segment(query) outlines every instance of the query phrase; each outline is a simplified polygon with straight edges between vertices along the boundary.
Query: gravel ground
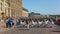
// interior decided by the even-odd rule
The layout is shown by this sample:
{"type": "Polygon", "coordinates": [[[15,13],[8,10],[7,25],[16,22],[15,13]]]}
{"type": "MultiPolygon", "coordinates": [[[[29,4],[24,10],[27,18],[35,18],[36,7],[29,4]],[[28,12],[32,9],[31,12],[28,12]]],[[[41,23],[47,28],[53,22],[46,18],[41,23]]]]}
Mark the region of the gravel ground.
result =
{"type": "Polygon", "coordinates": [[[24,28],[17,28],[17,27],[10,30],[4,32],[0,32],[0,34],[60,34],[60,30],[57,26],[56,28],[54,24],[53,28],[31,28],[28,30],[24,28]],[[58,30],[58,31],[57,32],[57,30],[58,30]]]}

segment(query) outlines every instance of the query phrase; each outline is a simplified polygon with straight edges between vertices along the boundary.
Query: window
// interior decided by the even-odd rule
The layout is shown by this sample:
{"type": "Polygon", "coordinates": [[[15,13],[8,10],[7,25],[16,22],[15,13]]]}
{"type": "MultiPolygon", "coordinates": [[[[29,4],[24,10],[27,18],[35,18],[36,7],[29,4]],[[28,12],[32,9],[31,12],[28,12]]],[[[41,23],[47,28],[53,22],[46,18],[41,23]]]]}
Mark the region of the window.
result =
{"type": "Polygon", "coordinates": [[[6,6],[5,8],[5,14],[6,12],[6,6]]]}
{"type": "Polygon", "coordinates": [[[1,2],[0,4],[0,12],[1,10],[1,2]]]}
{"type": "Polygon", "coordinates": [[[1,12],[2,10],[2,2],[1,4],[1,12]]]}
{"type": "Polygon", "coordinates": [[[0,11],[2,11],[2,3],[0,3],[0,11]]]}
{"type": "Polygon", "coordinates": [[[8,16],[10,16],[10,8],[8,8],[8,16]]]}

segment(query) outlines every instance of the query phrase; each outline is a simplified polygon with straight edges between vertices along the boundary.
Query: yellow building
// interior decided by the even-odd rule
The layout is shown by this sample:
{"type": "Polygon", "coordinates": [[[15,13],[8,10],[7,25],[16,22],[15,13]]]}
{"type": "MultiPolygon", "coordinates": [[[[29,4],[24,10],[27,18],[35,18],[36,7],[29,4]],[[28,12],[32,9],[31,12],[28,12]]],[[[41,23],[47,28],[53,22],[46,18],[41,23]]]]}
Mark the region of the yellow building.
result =
{"type": "Polygon", "coordinates": [[[4,14],[2,13],[5,13],[5,5],[4,7],[5,3],[4,0],[0,0],[0,16],[1,18],[4,14]]]}
{"type": "Polygon", "coordinates": [[[24,8],[22,8],[22,0],[0,0],[0,17],[4,16],[17,17],[28,17],[28,10],[24,8]]]}
{"type": "Polygon", "coordinates": [[[4,16],[2,15],[7,16],[14,17],[18,17],[22,16],[22,0],[0,0],[0,17],[4,16]]]}
{"type": "Polygon", "coordinates": [[[24,8],[22,8],[22,17],[28,17],[28,10],[24,8]]]}

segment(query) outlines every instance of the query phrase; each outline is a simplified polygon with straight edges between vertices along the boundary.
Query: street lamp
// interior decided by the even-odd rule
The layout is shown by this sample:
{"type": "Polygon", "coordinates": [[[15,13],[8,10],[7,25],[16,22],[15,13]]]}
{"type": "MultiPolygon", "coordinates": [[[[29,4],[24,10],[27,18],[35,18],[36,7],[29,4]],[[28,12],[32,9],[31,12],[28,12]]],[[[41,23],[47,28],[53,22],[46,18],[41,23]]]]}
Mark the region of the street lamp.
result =
{"type": "Polygon", "coordinates": [[[2,18],[4,18],[4,14],[6,13],[2,12],[1,14],[2,18]]]}

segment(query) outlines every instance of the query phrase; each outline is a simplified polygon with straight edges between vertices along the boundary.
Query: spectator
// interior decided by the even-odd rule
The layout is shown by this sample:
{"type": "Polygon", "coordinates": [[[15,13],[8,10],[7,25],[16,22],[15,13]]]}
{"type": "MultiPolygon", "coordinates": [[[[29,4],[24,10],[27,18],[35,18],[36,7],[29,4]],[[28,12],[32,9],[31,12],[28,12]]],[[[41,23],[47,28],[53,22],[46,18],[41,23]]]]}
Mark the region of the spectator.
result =
{"type": "Polygon", "coordinates": [[[10,18],[7,18],[6,21],[6,26],[7,28],[11,28],[11,22],[10,18]]]}
{"type": "Polygon", "coordinates": [[[58,19],[57,22],[58,20],[58,25],[60,25],[60,18],[58,18],[58,19]]]}
{"type": "Polygon", "coordinates": [[[29,31],[29,19],[26,19],[27,28],[29,31]]]}

